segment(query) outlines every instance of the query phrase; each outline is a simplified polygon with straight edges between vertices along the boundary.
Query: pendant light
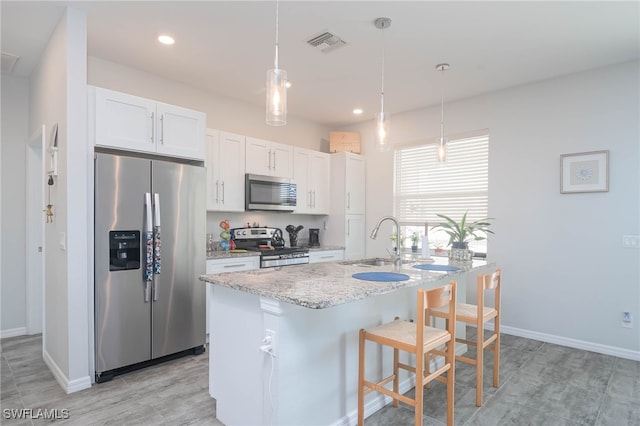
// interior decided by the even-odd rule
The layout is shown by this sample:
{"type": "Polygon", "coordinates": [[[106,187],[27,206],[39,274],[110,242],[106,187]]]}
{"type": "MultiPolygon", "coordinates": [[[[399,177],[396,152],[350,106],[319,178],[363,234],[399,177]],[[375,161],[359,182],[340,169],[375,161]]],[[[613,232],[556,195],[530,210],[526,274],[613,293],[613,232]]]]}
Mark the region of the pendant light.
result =
{"type": "Polygon", "coordinates": [[[382,51],[381,103],[381,107],[380,112],[376,114],[375,143],[378,151],[383,152],[389,150],[389,133],[390,117],[389,113],[384,111],[384,80],[385,58],[384,33],[384,29],[388,28],[391,24],[391,19],[383,17],[382,18],[378,18],[374,21],[376,28],[381,29],[383,34],[382,51]]]}
{"type": "Polygon", "coordinates": [[[287,111],[287,90],[286,86],[287,80],[287,72],[279,67],[278,61],[279,59],[279,5],[278,0],[276,0],[276,24],[275,53],[274,68],[267,70],[266,95],[266,124],[273,126],[281,126],[286,125],[287,111]]]}
{"type": "Polygon", "coordinates": [[[442,63],[437,65],[436,66],[436,70],[442,72],[441,99],[441,111],[440,132],[440,136],[437,151],[437,156],[438,162],[442,163],[446,163],[447,153],[447,141],[445,137],[444,130],[444,72],[448,70],[451,66],[447,63],[442,63]]]}

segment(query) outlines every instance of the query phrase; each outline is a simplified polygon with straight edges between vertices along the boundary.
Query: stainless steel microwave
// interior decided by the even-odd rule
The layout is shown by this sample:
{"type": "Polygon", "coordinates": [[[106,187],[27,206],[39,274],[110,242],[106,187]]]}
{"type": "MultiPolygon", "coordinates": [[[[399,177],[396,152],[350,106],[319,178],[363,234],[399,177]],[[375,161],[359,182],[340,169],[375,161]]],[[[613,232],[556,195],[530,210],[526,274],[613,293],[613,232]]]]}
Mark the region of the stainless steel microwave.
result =
{"type": "Polygon", "coordinates": [[[291,179],[251,174],[246,174],[245,183],[245,210],[293,211],[296,207],[296,197],[297,199],[296,185],[291,179]]]}

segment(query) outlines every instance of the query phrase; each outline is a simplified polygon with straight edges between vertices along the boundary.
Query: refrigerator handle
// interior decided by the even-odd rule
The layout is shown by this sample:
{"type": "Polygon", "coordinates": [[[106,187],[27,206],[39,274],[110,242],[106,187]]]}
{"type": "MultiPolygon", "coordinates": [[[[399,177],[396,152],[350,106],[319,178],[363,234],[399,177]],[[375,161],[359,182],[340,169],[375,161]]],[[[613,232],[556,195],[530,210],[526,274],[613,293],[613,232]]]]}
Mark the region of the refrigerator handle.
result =
{"type": "Polygon", "coordinates": [[[161,232],[160,211],[160,207],[159,194],[154,192],[154,224],[153,228],[154,248],[154,273],[158,276],[161,272],[161,232]]]}
{"type": "Polygon", "coordinates": [[[153,264],[154,246],[152,226],[151,199],[151,193],[145,193],[145,222],[143,235],[145,247],[144,267],[143,271],[145,284],[145,303],[149,301],[149,295],[150,287],[149,285],[153,278],[153,264]]]}
{"type": "MultiPolygon", "coordinates": [[[[154,192],[154,224],[153,228],[154,250],[154,264],[153,268],[154,270],[154,274],[159,275],[161,274],[161,232],[160,211],[160,207],[159,194],[154,192]]],[[[153,282],[153,301],[157,301],[158,297],[157,278],[153,282]]]]}

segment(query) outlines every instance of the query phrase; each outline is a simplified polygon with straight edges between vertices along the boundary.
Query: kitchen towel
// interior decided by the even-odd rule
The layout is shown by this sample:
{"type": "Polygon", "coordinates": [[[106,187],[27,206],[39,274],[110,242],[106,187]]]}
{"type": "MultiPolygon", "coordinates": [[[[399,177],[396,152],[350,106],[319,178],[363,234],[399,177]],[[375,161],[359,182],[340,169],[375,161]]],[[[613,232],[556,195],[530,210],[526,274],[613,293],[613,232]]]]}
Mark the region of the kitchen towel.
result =
{"type": "Polygon", "coordinates": [[[353,274],[352,277],[357,279],[371,281],[387,282],[398,281],[405,281],[410,279],[409,275],[404,274],[389,272],[363,272],[353,274]]]}
{"type": "Polygon", "coordinates": [[[448,265],[432,264],[421,264],[417,265],[412,266],[417,269],[425,270],[440,271],[456,271],[460,270],[460,268],[453,266],[448,265]]]}

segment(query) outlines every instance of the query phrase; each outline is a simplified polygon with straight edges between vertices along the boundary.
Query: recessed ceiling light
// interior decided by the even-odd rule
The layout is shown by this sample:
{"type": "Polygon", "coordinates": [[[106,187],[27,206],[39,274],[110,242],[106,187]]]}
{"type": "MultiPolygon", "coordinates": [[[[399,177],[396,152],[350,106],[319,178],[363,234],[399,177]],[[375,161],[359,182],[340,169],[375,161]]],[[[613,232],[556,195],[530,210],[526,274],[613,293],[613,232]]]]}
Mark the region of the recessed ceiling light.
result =
{"type": "Polygon", "coordinates": [[[165,34],[158,36],[158,41],[163,44],[168,45],[173,45],[175,42],[174,38],[168,35],[163,35],[165,34]]]}
{"type": "Polygon", "coordinates": [[[364,111],[360,108],[356,108],[353,110],[353,114],[356,115],[361,115],[363,112],[364,111]]]}
{"type": "Polygon", "coordinates": [[[290,81],[288,80],[285,81],[285,86],[288,90],[289,87],[290,89],[292,85],[290,81]]]}

